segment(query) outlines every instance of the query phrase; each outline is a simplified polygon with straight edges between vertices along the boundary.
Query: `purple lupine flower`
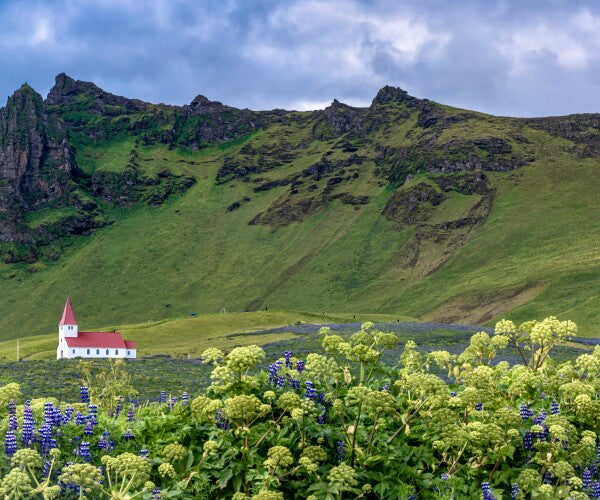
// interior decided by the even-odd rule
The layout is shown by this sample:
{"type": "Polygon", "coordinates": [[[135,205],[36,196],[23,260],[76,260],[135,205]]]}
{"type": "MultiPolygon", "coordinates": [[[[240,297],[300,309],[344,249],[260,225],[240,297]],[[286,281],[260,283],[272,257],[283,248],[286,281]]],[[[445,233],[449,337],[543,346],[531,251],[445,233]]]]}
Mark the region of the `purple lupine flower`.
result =
{"type": "Polygon", "coordinates": [[[134,438],[132,437],[134,437],[132,432],[131,429],[127,429],[124,435],[123,434],[124,439],[129,440],[134,438]]]}
{"type": "Polygon", "coordinates": [[[591,486],[591,495],[593,495],[593,498],[600,499],[600,481],[595,481],[591,486]]]}
{"type": "Polygon", "coordinates": [[[230,427],[230,425],[226,418],[221,410],[217,410],[215,414],[215,421],[217,428],[224,430],[228,430],[230,427]]]}
{"type": "Polygon", "coordinates": [[[189,396],[187,392],[185,391],[183,391],[182,396],[182,406],[187,406],[189,403],[189,396]]]}
{"type": "Polygon", "coordinates": [[[279,375],[278,375],[276,379],[275,384],[277,388],[283,388],[285,385],[285,380],[283,376],[279,375]]]}
{"type": "Polygon", "coordinates": [[[133,421],[135,417],[135,411],[133,406],[130,406],[127,413],[127,418],[129,422],[133,421]]]}
{"type": "Polygon", "coordinates": [[[149,453],[146,447],[145,446],[140,450],[139,455],[140,457],[145,458],[149,458],[149,453]]]}
{"type": "Polygon", "coordinates": [[[298,372],[298,373],[302,373],[305,367],[305,362],[302,360],[298,360],[296,363],[296,368],[298,372]]]}
{"type": "Polygon", "coordinates": [[[523,438],[523,442],[525,450],[530,451],[534,450],[533,443],[533,435],[531,432],[527,431],[524,436],[523,438]]]}
{"type": "Polygon", "coordinates": [[[98,470],[100,473],[101,480],[100,478],[99,483],[101,485],[105,484],[104,483],[104,475],[105,471],[103,467],[102,466],[98,466],[98,470]]]}
{"type": "Polygon", "coordinates": [[[541,425],[545,420],[548,415],[548,414],[543,408],[538,414],[538,415],[533,418],[533,424],[537,425],[541,425]]]}
{"type": "Polygon", "coordinates": [[[305,397],[312,400],[316,400],[317,398],[317,392],[315,388],[314,389],[314,385],[311,381],[307,381],[305,382],[306,390],[304,394],[305,397]]]}
{"type": "Polygon", "coordinates": [[[48,460],[46,460],[43,467],[42,473],[42,477],[43,479],[48,478],[49,472],[50,474],[51,462],[48,460]]]}
{"type": "Polygon", "coordinates": [[[49,423],[45,423],[39,428],[39,433],[42,451],[42,455],[46,455],[51,448],[52,442],[51,444],[52,436],[52,427],[49,423]]]}
{"type": "Polygon", "coordinates": [[[88,442],[82,442],[80,443],[79,452],[79,456],[83,458],[85,460],[89,462],[91,459],[90,447],[90,443],[88,442]]]}
{"type": "Polygon", "coordinates": [[[171,397],[169,405],[169,411],[173,409],[177,401],[177,398],[175,397],[171,397]]]}
{"type": "Polygon", "coordinates": [[[85,426],[84,430],[84,434],[87,435],[91,435],[93,434],[93,430],[94,428],[92,422],[88,421],[85,426]]]}
{"type": "Polygon", "coordinates": [[[5,439],[5,452],[7,456],[11,456],[16,452],[17,448],[17,443],[15,434],[13,431],[9,430],[6,434],[5,439]]]}
{"type": "Polygon", "coordinates": [[[291,361],[292,353],[293,355],[292,351],[286,350],[284,353],[285,362],[286,368],[293,368],[293,365],[291,361]]]}
{"type": "Polygon", "coordinates": [[[477,403],[476,402],[475,409],[477,411],[482,411],[483,409],[483,403],[481,402],[477,403]]]}
{"type": "Polygon", "coordinates": [[[449,474],[447,473],[442,473],[441,476],[441,480],[444,481],[448,481],[449,479],[449,474]]]}
{"type": "Polygon", "coordinates": [[[108,443],[105,437],[103,435],[99,440],[97,445],[99,449],[107,449],[108,445],[108,443]]]}
{"type": "Polygon", "coordinates": [[[54,407],[52,403],[51,402],[48,402],[44,403],[44,422],[50,424],[48,425],[53,425],[54,423],[54,407]]]}
{"type": "Polygon", "coordinates": [[[346,448],[344,442],[338,440],[337,445],[337,454],[338,462],[342,462],[346,454],[346,448]]]}
{"type": "Polygon", "coordinates": [[[586,467],[583,472],[582,476],[583,488],[585,490],[587,490],[591,488],[592,480],[592,474],[589,468],[586,467]]]}
{"type": "Polygon", "coordinates": [[[551,414],[554,415],[559,414],[560,412],[560,410],[558,402],[555,400],[554,399],[551,405],[551,414]]]}
{"type": "Polygon", "coordinates": [[[318,400],[323,406],[327,407],[331,406],[331,402],[327,401],[325,393],[321,392],[319,392],[318,396],[318,400]]]}
{"type": "Polygon", "coordinates": [[[115,417],[116,419],[119,415],[123,407],[123,400],[122,396],[119,396],[118,399],[117,404],[115,408],[115,417]]]}
{"type": "Polygon", "coordinates": [[[70,406],[68,406],[65,408],[65,412],[63,417],[62,418],[62,422],[65,424],[70,421],[72,414],[73,416],[74,408],[70,406]]]}
{"type": "Polygon", "coordinates": [[[16,404],[14,400],[13,400],[8,403],[8,405],[9,415],[13,415],[16,416],[16,404]]]}
{"type": "Polygon", "coordinates": [[[495,500],[495,497],[492,491],[490,484],[486,481],[481,484],[481,489],[483,500],[495,500]]]}
{"type": "Polygon", "coordinates": [[[450,397],[456,397],[457,393],[456,391],[451,391],[450,395],[452,396],[450,397]]]}
{"type": "Polygon", "coordinates": [[[166,391],[161,391],[159,399],[159,403],[163,403],[166,402],[167,398],[167,396],[166,391]]]}
{"type": "Polygon", "coordinates": [[[511,488],[511,500],[518,500],[520,496],[520,492],[519,485],[516,483],[512,483],[511,488]]]}
{"type": "Polygon", "coordinates": [[[32,410],[27,401],[24,408],[22,436],[21,435],[22,446],[27,446],[33,441],[34,422],[35,424],[32,410]]]}
{"type": "Polygon", "coordinates": [[[553,480],[553,476],[551,472],[550,471],[546,471],[544,474],[543,479],[543,484],[552,484],[553,480]]]}
{"type": "Polygon", "coordinates": [[[83,425],[86,423],[86,419],[79,411],[75,413],[75,424],[78,425],[83,425]]]}
{"type": "Polygon", "coordinates": [[[301,385],[299,380],[292,378],[291,377],[289,381],[291,388],[295,390],[300,389],[301,385]]]}
{"type": "Polygon", "coordinates": [[[533,412],[529,409],[525,403],[523,402],[520,407],[519,411],[522,419],[525,420],[533,416],[533,412]]]}
{"type": "Polygon", "coordinates": [[[62,424],[62,414],[59,406],[58,406],[54,408],[53,417],[53,426],[58,427],[62,424]]]}
{"type": "Polygon", "coordinates": [[[275,385],[277,384],[278,376],[278,372],[282,365],[282,361],[281,360],[277,360],[269,366],[269,382],[275,385]]]}
{"type": "Polygon", "coordinates": [[[152,494],[152,499],[150,500],[160,500],[161,498],[161,490],[157,487],[153,489],[152,494]]]}
{"type": "Polygon", "coordinates": [[[317,417],[317,423],[321,425],[325,424],[327,415],[327,411],[326,408],[323,408],[323,410],[321,414],[317,417]]]}
{"type": "Polygon", "coordinates": [[[80,389],[80,393],[81,401],[84,403],[89,403],[90,399],[89,396],[89,392],[88,387],[84,386],[81,386],[80,389]]]}
{"type": "Polygon", "coordinates": [[[88,413],[91,415],[97,415],[98,409],[97,405],[93,404],[90,404],[88,407],[88,413]]]}
{"type": "MultiPolygon", "coordinates": [[[[137,398],[131,398],[131,402],[134,406],[136,409],[139,405],[139,402],[137,398]]],[[[183,393],[186,394],[188,393],[183,393]]]]}
{"type": "Polygon", "coordinates": [[[9,430],[14,431],[18,430],[18,421],[16,415],[10,415],[9,418],[9,430]]]}

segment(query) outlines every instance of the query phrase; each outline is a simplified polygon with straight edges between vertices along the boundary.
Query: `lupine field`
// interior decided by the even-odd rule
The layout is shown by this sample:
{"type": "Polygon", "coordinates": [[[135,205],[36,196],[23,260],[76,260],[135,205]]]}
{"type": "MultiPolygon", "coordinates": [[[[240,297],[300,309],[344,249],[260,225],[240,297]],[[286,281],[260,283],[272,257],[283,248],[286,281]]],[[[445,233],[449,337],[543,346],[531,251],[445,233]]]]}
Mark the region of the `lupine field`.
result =
{"type": "Polygon", "coordinates": [[[237,347],[227,353],[211,347],[201,357],[211,377],[196,394],[166,392],[157,386],[157,401],[139,400],[124,362],[107,362],[99,372],[84,362],[79,368],[84,381],[77,401],[60,401],[53,397],[30,399],[16,382],[0,387],[4,451],[0,461],[0,494],[9,499],[33,498],[150,499],[169,498],[300,499],[381,498],[406,499],[600,499],[600,346],[566,362],[553,357],[560,345],[576,333],[576,324],[553,317],[517,325],[503,319],[492,332],[476,332],[462,351],[420,350],[412,339],[406,342],[400,355],[388,356],[398,349],[398,334],[380,331],[370,322],[349,337],[322,328],[319,353],[285,350],[271,358],[258,346],[237,347]],[[502,355],[511,352],[512,363],[502,355]]]}

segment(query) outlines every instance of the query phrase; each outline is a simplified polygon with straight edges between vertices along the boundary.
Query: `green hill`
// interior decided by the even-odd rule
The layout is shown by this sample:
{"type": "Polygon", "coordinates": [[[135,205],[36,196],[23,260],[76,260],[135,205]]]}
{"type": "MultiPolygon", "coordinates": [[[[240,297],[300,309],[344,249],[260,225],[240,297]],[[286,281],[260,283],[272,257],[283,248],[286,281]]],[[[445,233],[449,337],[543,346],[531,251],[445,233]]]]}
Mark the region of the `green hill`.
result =
{"type": "Polygon", "coordinates": [[[29,87],[20,88],[0,112],[0,340],[54,332],[67,292],[73,300],[80,322],[85,328],[163,320],[194,312],[285,310],[399,314],[436,321],[487,324],[502,316],[520,320],[553,314],[579,322],[582,335],[596,335],[600,309],[600,114],[537,119],[501,118],[453,108],[415,98],[388,86],[380,91],[369,108],[352,108],[336,101],[324,111],[298,113],[279,110],[260,112],[231,108],[199,96],[187,107],[155,105],[108,94],[94,85],[61,75],[45,102],[29,87]]]}

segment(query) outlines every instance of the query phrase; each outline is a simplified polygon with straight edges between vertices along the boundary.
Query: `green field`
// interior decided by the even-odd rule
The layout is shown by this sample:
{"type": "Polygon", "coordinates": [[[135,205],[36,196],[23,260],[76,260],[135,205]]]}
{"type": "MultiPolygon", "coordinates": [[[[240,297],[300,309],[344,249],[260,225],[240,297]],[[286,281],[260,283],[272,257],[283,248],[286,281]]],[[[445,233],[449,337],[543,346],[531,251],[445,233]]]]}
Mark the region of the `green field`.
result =
{"type": "MultiPolygon", "coordinates": [[[[124,338],[138,341],[138,356],[149,356],[164,354],[176,357],[198,357],[207,347],[218,347],[225,350],[241,345],[262,344],[294,338],[294,334],[281,333],[253,335],[254,331],[286,326],[298,323],[337,323],[375,321],[383,322],[404,321],[412,321],[410,317],[379,314],[323,314],[298,312],[260,311],[258,312],[205,314],[195,317],[188,317],[130,325],[103,325],[96,329],[103,331],[111,331],[115,328],[122,333],[124,338]]],[[[58,333],[20,338],[19,342],[20,356],[23,360],[55,359],[58,333]]],[[[12,361],[16,359],[17,340],[0,341],[0,360],[12,361]]],[[[94,330],[97,328],[82,328],[84,330],[94,330]]]]}

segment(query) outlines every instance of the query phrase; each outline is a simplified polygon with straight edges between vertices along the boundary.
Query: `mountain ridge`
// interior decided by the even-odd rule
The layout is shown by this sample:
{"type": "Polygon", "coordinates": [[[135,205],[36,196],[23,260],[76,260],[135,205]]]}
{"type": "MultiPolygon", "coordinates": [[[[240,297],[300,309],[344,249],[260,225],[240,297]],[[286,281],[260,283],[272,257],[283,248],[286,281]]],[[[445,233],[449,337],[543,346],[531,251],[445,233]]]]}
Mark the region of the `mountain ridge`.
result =
{"type": "MultiPolygon", "coordinates": [[[[522,316],[574,309],[576,319],[597,317],[586,312],[598,299],[585,296],[584,288],[596,290],[600,279],[593,241],[600,233],[594,201],[600,161],[600,113],[537,118],[497,117],[416,98],[401,89],[385,85],[367,107],[352,107],[335,100],[326,109],[311,111],[254,111],[232,107],[199,95],[186,105],[153,104],[108,93],[91,82],[80,82],[60,73],[45,101],[28,86],[17,91],[0,112],[0,288],[7,300],[0,308],[0,337],[43,289],[52,303],[68,290],[79,290],[90,320],[98,325],[159,319],[193,310],[280,308],[284,309],[402,313],[419,318],[487,323],[506,313],[522,316]],[[130,303],[118,318],[112,304],[121,302],[126,289],[130,303]],[[567,288],[575,286],[581,304],[569,306],[567,288]],[[110,275],[119,269],[128,285],[110,281],[110,275]]],[[[50,302],[26,320],[20,331],[45,333],[52,320],[50,302]]]]}

